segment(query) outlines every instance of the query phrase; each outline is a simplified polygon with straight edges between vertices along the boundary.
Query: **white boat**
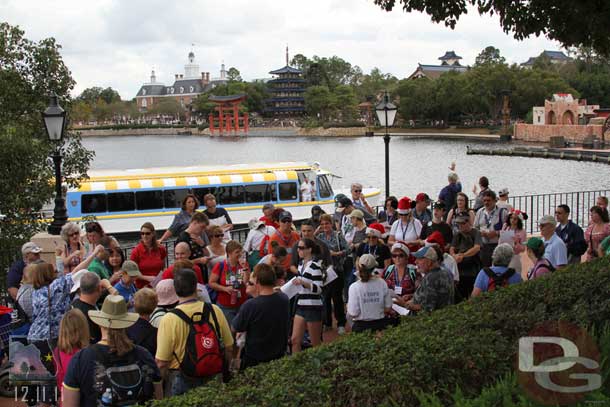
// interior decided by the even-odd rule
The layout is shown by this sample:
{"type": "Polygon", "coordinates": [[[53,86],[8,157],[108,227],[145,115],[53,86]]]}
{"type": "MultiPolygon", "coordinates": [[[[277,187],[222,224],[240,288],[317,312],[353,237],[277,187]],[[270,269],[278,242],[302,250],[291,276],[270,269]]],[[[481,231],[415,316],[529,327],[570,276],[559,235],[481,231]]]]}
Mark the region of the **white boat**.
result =
{"type": "MultiPolygon", "coordinates": [[[[82,183],[78,189],[68,190],[66,201],[69,220],[77,223],[93,219],[99,222],[108,234],[137,232],[145,221],[151,221],[157,230],[167,229],[180,209],[182,201],[186,195],[192,193],[202,202],[205,194],[215,194],[217,205],[228,210],[234,225],[245,224],[252,218],[262,216],[262,208],[265,203],[272,203],[291,212],[295,220],[310,218],[313,205],[319,205],[327,213],[334,213],[336,194],[343,193],[350,197],[349,191],[334,191],[331,185],[331,172],[320,168],[319,163],[291,162],[242,164],[219,166],[203,166],[91,171],[89,179],[82,183]],[[302,201],[300,186],[306,177],[313,182],[312,201],[302,201]]],[[[364,188],[363,193],[373,206],[380,193],[379,188],[364,188]]]]}

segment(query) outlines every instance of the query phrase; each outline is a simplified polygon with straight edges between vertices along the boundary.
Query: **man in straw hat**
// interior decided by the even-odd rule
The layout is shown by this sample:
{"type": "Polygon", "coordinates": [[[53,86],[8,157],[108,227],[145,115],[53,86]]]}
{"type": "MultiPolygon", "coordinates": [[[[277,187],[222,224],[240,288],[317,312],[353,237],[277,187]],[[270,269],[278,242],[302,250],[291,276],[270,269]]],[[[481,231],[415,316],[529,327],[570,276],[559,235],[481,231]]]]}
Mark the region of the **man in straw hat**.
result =
{"type": "Polygon", "coordinates": [[[72,358],[64,378],[63,389],[63,403],[65,407],[98,405],[102,404],[123,405],[143,403],[153,398],[162,399],[162,390],[160,373],[151,354],[145,349],[132,343],[126,333],[126,329],[135,323],[138,318],[138,314],[127,312],[127,306],[122,296],[110,295],[105,299],[101,310],[88,311],[89,318],[100,327],[102,338],[99,342],[80,351],[72,358]],[[139,380],[131,380],[136,376],[139,380]]]}

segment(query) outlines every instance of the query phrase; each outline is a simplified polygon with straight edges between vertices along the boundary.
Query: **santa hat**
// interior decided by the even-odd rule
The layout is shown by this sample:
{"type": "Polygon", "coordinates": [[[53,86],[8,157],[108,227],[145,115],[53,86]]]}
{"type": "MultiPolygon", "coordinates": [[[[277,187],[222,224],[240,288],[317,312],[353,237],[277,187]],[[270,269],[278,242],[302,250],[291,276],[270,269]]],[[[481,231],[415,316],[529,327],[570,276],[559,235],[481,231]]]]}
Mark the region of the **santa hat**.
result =
{"type": "Polygon", "coordinates": [[[432,233],[427,237],[425,245],[428,246],[433,244],[437,244],[443,249],[445,245],[445,240],[442,234],[438,231],[435,231],[432,233]]]}
{"type": "Polygon", "coordinates": [[[397,212],[398,210],[399,215],[409,214],[411,210],[415,207],[415,203],[411,199],[407,197],[404,197],[400,199],[398,203],[398,207],[397,212]]]}
{"type": "Polygon", "coordinates": [[[385,228],[382,224],[378,223],[373,223],[368,226],[366,230],[366,234],[369,235],[374,236],[378,238],[382,238],[384,236],[385,232],[385,228]]]}

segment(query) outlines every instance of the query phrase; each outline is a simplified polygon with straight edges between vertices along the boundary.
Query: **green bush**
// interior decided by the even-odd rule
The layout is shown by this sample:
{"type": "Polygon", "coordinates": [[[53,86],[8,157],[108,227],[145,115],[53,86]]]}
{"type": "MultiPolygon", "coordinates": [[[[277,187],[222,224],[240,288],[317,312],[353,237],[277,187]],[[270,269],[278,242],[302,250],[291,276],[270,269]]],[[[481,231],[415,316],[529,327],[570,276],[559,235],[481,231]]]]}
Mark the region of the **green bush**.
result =
{"type": "Polygon", "coordinates": [[[360,121],[349,121],[347,122],[327,122],[323,123],[322,127],[326,129],[331,128],[339,128],[360,127],[366,127],[366,124],[360,121]]]}
{"type": "Polygon", "coordinates": [[[605,258],[591,263],[569,267],[545,278],[512,286],[430,314],[404,319],[401,326],[385,331],[380,339],[368,334],[351,334],[327,345],[250,369],[239,375],[229,384],[198,388],[188,394],[155,402],[155,406],[187,406],[194,405],[217,406],[296,406],[300,405],[321,406],[419,405],[421,394],[435,395],[443,406],[452,403],[457,388],[466,397],[478,396],[485,387],[512,372],[518,339],[544,320],[564,320],[584,326],[596,326],[610,319],[610,302],[607,291],[610,286],[609,259],[605,258]]]}
{"type": "Polygon", "coordinates": [[[117,124],[115,125],[107,125],[95,126],[83,127],[73,130],[77,131],[88,130],[114,130],[137,129],[150,129],[173,128],[197,128],[197,125],[173,124],[155,124],[157,125],[149,124],[117,124]]]}

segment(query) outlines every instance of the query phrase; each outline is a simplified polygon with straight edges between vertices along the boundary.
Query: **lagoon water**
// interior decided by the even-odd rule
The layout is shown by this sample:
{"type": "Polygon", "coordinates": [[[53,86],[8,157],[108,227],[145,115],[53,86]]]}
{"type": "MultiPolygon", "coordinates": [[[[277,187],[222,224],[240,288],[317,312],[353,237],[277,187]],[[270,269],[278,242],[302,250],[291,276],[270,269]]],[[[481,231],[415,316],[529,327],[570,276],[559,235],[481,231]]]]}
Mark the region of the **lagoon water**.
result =
{"type": "MultiPolygon", "coordinates": [[[[365,185],[384,189],[384,143],[381,137],[356,137],[352,138],[336,137],[311,138],[281,137],[226,137],[168,136],[151,136],[86,137],[82,140],[86,147],[97,152],[91,169],[119,169],[170,166],[211,165],[264,162],[291,161],[318,161],[322,167],[341,177],[334,179],[332,186],[336,189],[348,186],[353,181],[358,181],[365,185]]],[[[391,191],[392,195],[413,197],[422,190],[434,198],[447,182],[448,167],[452,161],[456,161],[456,169],[468,194],[480,176],[485,175],[490,179],[492,189],[509,188],[511,195],[517,195],[602,189],[606,189],[609,184],[609,166],[604,164],[536,158],[466,155],[466,146],[481,147],[490,143],[454,140],[420,139],[392,137],[390,145],[391,191]]],[[[510,143],[492,143],[494,147],[512,147],[510,143]]]]}

